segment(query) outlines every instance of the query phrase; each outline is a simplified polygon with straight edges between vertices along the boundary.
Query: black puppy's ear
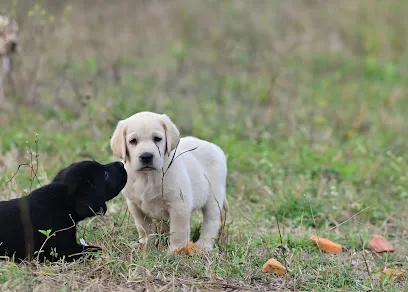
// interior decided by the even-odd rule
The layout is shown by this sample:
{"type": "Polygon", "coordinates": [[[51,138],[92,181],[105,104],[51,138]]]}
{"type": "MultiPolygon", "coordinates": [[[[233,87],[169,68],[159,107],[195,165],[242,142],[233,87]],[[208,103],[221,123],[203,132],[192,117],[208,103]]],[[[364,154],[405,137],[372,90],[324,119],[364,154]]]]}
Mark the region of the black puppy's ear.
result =
{"type": "Polygon", "coordinates": [[[91,187],[84,178],[80,175],[73,175],[72,172],[69,172],[65,169],[56,175],[52,183],[63,184],[66,188],[66,201],[75,221],[78,221],[90,216],[91,211],[88,207],[85,201],[85,195],[86,189],[91,187]]]}
{"type": "Polygon", "coordinates": [[[101,181],[103,181],[103,166],[94,161],[83,161],[81,162],[75,163],[60,171],[55,177],[52,183],[64,185],[67,189],[66,200],[71,213],[75,221],[78,221],[93,216],[101,211],[106,212],[106,206],[104,198],[103,200],[104,189],[100,187],[101,181]]]}
{"type": "Polygon", "coordinates": [[[80,184],[76,186],[70,196],[73,206],[73,211],[81,220],[88,217],[92,217],[102,212],[103,215],[107,211],[107,207],[104,198],[95,186],[88,180],[83,180],[80,184]]]}
{"type": "Polygon", "coordinates": [[[82,182],[82,180],[80,176],[74,176],[73,178],[72,172],[70,173],[66,167],[65,169],[63,169],[56,175],[52,181],[52,184],[59,184],[64,186],[66,190],[66,200],[69,206],[69,207],[73,207],[75,200],[75,196],[77,192],[78,187],[82,182]]]}
{"type": "Polygon", "coordinates": [[[80,191],[81,180],[76,181],[70,184],[65,184],[65,185],[67,189],[66,202],[67,200],[68,207],[71,211],[70,212],[76,222],[86,217],[87,216],[84,217],[81,211],[82,208],[78,207],[81,206],[81,189],[80,191]]]}

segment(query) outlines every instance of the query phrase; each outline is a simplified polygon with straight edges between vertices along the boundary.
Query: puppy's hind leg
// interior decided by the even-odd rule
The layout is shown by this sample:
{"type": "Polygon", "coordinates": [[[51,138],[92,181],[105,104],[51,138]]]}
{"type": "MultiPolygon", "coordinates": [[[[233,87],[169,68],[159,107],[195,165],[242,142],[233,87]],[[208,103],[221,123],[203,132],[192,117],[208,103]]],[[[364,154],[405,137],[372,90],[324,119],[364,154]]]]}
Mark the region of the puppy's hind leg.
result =
{"type": "Polygon", "coordinates": [[[201,245],[202,249],[207,251],[211,251],[213,246],[214,240],[218,237],[218,233],[220,229],[222,221],[222,212],[224,200],[220,201],[213,196],[212,195],[207,204],[202,208],[203,214],[203,219],[200,236],[196,244],[201,245]]]}

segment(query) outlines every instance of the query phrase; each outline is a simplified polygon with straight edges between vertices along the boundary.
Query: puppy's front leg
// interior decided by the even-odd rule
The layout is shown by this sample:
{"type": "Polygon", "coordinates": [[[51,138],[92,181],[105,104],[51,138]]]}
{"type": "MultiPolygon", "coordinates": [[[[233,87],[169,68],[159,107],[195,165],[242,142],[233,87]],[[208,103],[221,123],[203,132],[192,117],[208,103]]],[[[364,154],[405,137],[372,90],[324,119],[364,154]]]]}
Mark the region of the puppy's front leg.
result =
{"type": "Polygon", "coordinates": [[[169,212],[170,218],[170,241],[169,252],[173,252],[182,247],[188,244],[190,240],[190,226],[191,212],[184,207],[186,206],[179,206],[175,208],[170,208],[169,212]]]}
{"type": "Polygon", "coordinates": [[[148,243],[149,237],[150,235],[155,234],[155,226],[153,223],[152,219],[141,210],[140,210],[136,204],[129,200],[127,200],[127,204],[130,211],[134,219],[135,223],[140,239],[139,238],[139,243],[146,244],[148,243]]]}

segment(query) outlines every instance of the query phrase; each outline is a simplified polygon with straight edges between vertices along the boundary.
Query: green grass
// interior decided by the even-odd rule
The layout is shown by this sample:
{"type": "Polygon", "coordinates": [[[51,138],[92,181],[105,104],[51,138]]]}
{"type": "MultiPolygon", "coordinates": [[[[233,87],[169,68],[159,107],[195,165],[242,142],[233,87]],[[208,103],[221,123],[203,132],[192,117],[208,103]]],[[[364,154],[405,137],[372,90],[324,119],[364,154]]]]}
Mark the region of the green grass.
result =
{"type": "MultiPolygon", "coordinates": [[[[79,160],[94,159],[104,163],[117,160],[112,155],[109,142],[117,121],[140,111],[149,110],[168,114],[179,128],[183,136],[194,135],[218,144],[227,154],[229,172],[227,186],[231,212],[229,221],[212,255],[204,257],[168,256],[163,243],[144,252],[130,247],[139,237],[122,195],[110,201],[108,215],[81,222],[78,236],[103,248],[103,252],[95,261],[69,264],[36,263],[23,265],[0,262],[0,290],[82,291],[127,290],[235,290],[240,287],[245,290],[350,291],[401,291],[408,285],[407,276],[400,280],[380,280],[376,276],[385,267],[408,269],[408,241],[402,231],[407,228],[408,177],[407,130],[408,116],[406,54],[401,48],[406,43],[405,28],[396,21],[384,21],[374,11],[382,11],[390,0],[380,0],[371,10],[372,2],[362,0],[357,10],[349,0],[333,5],[339,12],[330,19],[321,19],[327,6],[302,3],[297,22],[288,16],[281,2],[260,1],[258,6],[240,0],[226,1],[218,7],[213,0],[205,8],[197,1],[186,2],[179,0],[172,4],[148,4],[142,10],[141,23],[131,21],[140,17],[123,17],[130,9],[126,6],[103,3],[102,8],[84,9],[74,0],[71,15],[56,4],[43,2],[48,14],[59,16],[54,24],[44,23],[39,15],[25,19],[31,26],[45,28],[37,38],[51,42],[36,42],[30,37],[33,27],[22,27],[22,38],[32,54],[19,55],[14,78],[19,82],[11,100],[13,111],[0,110],[0,199],[22,196],[40,185],[30,181],[30,168],[22,167],[12,182],[8,182],[20,163],[31,163],[30,152],[35,151],[35,132],[38,136],[39,181],[43,184],[49,182],[59,169],[79,160]],[[291,29],[299,35],[316,32],[322,39],[329,38],[329,32],[319,28],[333,26],[341,31],[342,49],[332,52],[327,45],[285,51],[293,41],[286,38],[291,29]],[[311,244],[310,236],[315,234],[332,239],[346,247],[340,255],[326,255],[311,244]],[[374,255],[367,247],[372,233],[385,235],[397,250],[392,254],[374,255]],[[272,256],[287,266],[288,274],[283,277],[261,273],[262,266],[272,256]],[[168,12],[162,18],[166,25],[158,24],[154,17],[161,8],[168,12]],[[36,55],[44,55],[42,69],[36,68],[36,55]],[[111,22],[103,22],[94,15],[105,15],[111,22]],[[27,97],[34,87],[34,101],[27,97]],[[125,27],[122,35],[116,27],[125,27]],[[349,15],[361,20],[357,24],[349,15]],[[96,32],[92,25],[97,25],[101,30],[96,32]],[[149,27],[150,34],[140,28],[149,27]],[[83,35],[75,34],[80,28],[83,35]]],[[[408,4],[392,4],[389,13],[399,20],[408,10],[408,4]]],[[[194,216],[192,237],[198,237],[200,216],[194,216]]],[[[32,7],[18,6],[17,15],[24,16],[32,7]]]]}

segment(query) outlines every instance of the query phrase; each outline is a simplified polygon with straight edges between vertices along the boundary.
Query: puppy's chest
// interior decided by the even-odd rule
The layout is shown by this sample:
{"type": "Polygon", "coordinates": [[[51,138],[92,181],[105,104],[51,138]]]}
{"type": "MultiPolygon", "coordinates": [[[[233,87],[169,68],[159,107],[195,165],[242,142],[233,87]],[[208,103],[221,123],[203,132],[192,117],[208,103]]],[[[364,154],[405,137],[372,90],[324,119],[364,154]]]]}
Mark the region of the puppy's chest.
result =
{"type": "Polygon", "coordinates": [[[131,188],[125,192],[125,196],[130,200],[136,203],[139,208],[146,214],[153,218],[167,220],[169,217],[169,215],[165,201],[165,200],[161,194],[161,186],[147,186],[140,181],[135,181],[132,188],[131,188]]]}
{"type": "Polygon", "coordinates": [[[157,198],[150,199],[146,198],[145,200],[141,200],[140,208],[143,212],[151,217],[151,218],[163,220],[168,220],[169,218],[169,213],[166,205],[161,197],[155,197],[157,198]]]}

